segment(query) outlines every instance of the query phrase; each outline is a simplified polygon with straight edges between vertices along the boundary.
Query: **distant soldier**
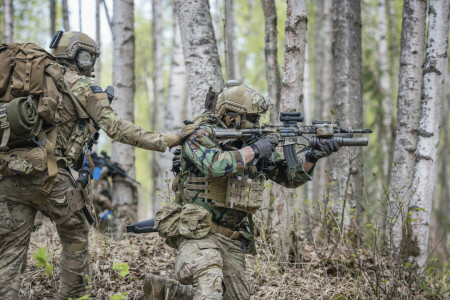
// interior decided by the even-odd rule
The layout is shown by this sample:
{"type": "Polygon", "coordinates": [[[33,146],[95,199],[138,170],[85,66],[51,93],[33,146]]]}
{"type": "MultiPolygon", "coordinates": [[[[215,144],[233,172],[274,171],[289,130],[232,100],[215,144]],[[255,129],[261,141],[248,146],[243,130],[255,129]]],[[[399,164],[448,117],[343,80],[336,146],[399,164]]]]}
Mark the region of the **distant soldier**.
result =
{"type": "Polygon", "coordinates": [[[119,231],[120,231],[123,224],[122,216],[120,216],[113,210],[112,193],[114,184],[118,182],[124,182],[132,188],[134,200],[129,202],[137,203],[138,193],[137,184],[139,183],[128,177],[127,173],[115,162],[111,161],[110,157],[103,150],[100,157],[95,151],[91,155],[95,168],[93,172],[92,191],[93,189],[93,202],[97,217],[98,224],[100,231],[114,234],[119,231]]]}
{"type": "Polygon", "coordinates": [[[248,145],[245,139],[237,139],[218,142],[213,133],[213,128],[259,128],[259,117],[269,109],[270,102],[254,90],[242,85],[235,81],[228,81],[226,86],[218,95],[212,92],[206,97],[217,101],[193,122],[201,126],[183,142],[181,156],[181,170],[174,184],[176,193],[180,198],[181,206],[175,203],[164,205],[155,215],[155,227],[161,235],[167,237],[166,242],[178,250],[175,265],[177,281],[151,274],[147,275],[144,282],[144,290],[147,299],[249,299],[252,293],[249,273],[246,269],[245,254],[248,250],[255,252],[252,228],[252,215],[261,207],[265,180],[270,179],[288,188],[295,188],[312,179],[312,170],[318,159],[328,156],[339,149],[337,143],[326,140],[319,141],[318,146],[305,154],[298,154],[298,165],[288,169],[286,160],[282,153],[276,150],[278,142],[276,137],[264,138],[248,145]],[[261,161],[269,158],[275,163],[270,169],[260,170],[252,162],[256,159],[261,161]]]}
{"type": "Polygon", "coordinates": [[[24,270],[34,218],[38,209],[55,223],[62,245],[60,268],[59,299],[78,298],[88,294],[89,266],[88,237],[89,225],[86,218],[92,218],[85,204],[91,201],[86,190],[82,189],[68,169],[77,161],[91,133],[94,121],[109,137],[117,141],[148,150],[162,151],[179,144],[186,135],[195,131],[193,126],[186,127],[174,134],[164,134],[148,131],[129,121],[120,118],[111,107],[106,94],[90,77],[96,60],[100,54],[98,46],[94,40],[80,32],[58,32],[52,40],[53,57],[34,44],[0,44],[0,102],[0,123],[2,135],[0,139],[0,171],[4,176],[0,181],[0,299],[18,299],[20,276],[24,270]]]}

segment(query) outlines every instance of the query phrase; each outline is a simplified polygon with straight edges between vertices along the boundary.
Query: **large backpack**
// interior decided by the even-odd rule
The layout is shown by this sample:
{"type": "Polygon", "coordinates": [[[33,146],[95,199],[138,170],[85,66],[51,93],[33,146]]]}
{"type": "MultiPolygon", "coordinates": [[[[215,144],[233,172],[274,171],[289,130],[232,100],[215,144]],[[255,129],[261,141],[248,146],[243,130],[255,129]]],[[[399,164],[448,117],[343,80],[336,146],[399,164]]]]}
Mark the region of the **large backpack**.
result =
{"type": "Polygon", "coordinates": [[[55,57],[37,45],[30,43],[9,43],[0,45],[0,172],[3,176],[20,175],[26,175],[35,171],[40,172],[48,169],[48,176],[42,185],[35,201],[40,202],[52,190],[57,171],[57,167],[54,152],[58,126],[54,126],[55,116],[58,105],[62,100],[62,95],[60,91],[65,91],[62,71],[60,66],[55,61],[55,57]],[[33,145],[20,145],[21,141],[30,142],[33,145]],[[19,141],[19,145],[13,144],[19,141]]]}
{"type": "Polygon", "coordinates": [[[62,74],[59,65],[55,63],[55,58],[49,53],[35,44],[29,43],[9,43],[0,45],[0,68],[2,71],[0,74],[0,150],[8,149],[6,144],[12,140],[17,139],[33,139],[45,126],[53,123],[54,121],[57,104],[61,99],[55,80],[61,85],[62,74]]]}

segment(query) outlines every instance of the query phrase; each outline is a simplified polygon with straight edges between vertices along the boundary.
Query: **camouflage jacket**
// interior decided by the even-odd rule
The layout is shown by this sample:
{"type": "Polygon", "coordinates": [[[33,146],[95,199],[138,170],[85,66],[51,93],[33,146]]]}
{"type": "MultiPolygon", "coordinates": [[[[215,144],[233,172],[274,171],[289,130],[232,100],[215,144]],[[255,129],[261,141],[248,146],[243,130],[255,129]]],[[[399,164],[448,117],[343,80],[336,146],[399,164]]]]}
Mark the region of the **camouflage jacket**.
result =
{"type": "MultiPolygon", "coordinates": [[[[204,124],[184,141],[182,148],[182,170],[191,176],[198,177],[221,177],[229,175],[241,175],[248,171],[249,167],[247,166],[243,155],[240,150],[236,150],[224,151],[217,141],[215,141],[212,135],[211,125],[204,124]]],[[[278,167],[272,171],[265,174],[266,177],[285,187],[292,188],[298,187],[312,179],[311,171],[309,175],[304,171],[302,163],[294,169],[288,170],[283,154],[276,150],[274,156],[278,167]]],[[[212,214],[214,222],[230,227],[234,227],[242,223],[247,218],[247,213],[228,208],[215,207],[210,204],[205,202],[203,198],[197,198],[192,201],[206,208],[212,214]]],[[[303,161],[300,157],[298,161],[303,161]]]]}
{"type": "Polygon", "coordinates": [[[148,131],[133,123],[123,119],[118,116],[111,107],[106,94],[102,89],[98,87],[93,79],[80,75],[68,66],[61,66],[65,89],[58,102],[57,112],[55,123],[58,127],[58,134],[56,142],[55,153],[57,160],[65,160],[69,165],[74,163],[80,155],[85,144],[93,130],[92,122],[94,122],[111,138],[120,142],[149,150],[164,151],[167,147],[166,137],[162,134],[152,132],[148,131]]]}

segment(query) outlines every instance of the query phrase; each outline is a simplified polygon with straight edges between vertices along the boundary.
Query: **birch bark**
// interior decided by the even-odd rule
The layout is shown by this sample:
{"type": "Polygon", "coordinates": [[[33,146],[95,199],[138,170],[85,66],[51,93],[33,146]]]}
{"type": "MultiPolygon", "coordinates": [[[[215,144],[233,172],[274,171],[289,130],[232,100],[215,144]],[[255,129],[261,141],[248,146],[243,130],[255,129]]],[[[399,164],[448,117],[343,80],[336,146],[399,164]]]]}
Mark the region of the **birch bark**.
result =
{"type": "Polygon", "coordinates": [[[189,94],[192,104],[194,117],[203,111],[206,94],[211,86],[215,92],[222,91],[224,84],[221,69],[221,65],[216,43],[215,36],[210,13],[209,0],[176,0],[177,18],[180,26],[182,43],[187,76],[189,87],[189,94]]]}
{"type": "MultiPolygon", "coordinates": [[[[281,111],[298,111],[302,104],[303,96],[303,86],[305,59],[307,22],[307,9],[306,0],[287,0],[287,7],[286,31],[285,44],[285,54],[283,84],[281,95],[281,111]]],[[[273,208],[274,212],[272,222],[275,231],[274,238],[279,243],[277,248],[280,255],[287,259],[293,256],[297,256],[297,251],[296,222],[295,213],[298,207],[295,189],[287,189],[273,182],[272,190],[274,198],[273,208]]]]}
{"type": "Polygon", "coordinates": [[[236,79],[240,80],[239,68],[237,50],[235,42],[235,36],[234,29],[235,21],[234,23],[233,4],[233,0],[225,0],[225,32],[226,40],[225,38],[226,43],[225,47],[226,51],[226,60],[227,80],[236,79]]]}
{"type": "Polygon", "coordinates": [[[388,15],[386,3],[387,0],[378,0],[378,4],[377,8],[379,40],[378,48],[379,54],[379,63],[380,77],[379,81],[381,90],[383,97],[381,100],[382,116],[380,122],[380,143],[383,159],[381,159],[381,174],[386,187],[389,182],[390,168],[392,161],[392,126],[394,109],[393,104],[393,97],[389,67],[388,38],[388,15]]]}
{"type": "MultiPolygon", "coordinates": [[[[332,45],[333,41],[333,21],[332,0],[321,0],[319,3],[316,21],[316,35],[317,37],[315,49],[316,57],[316,81],[315,118],[319,120],[332,120],[331,110],[333,101],[334,78],[332,45]]],[[[328,175],[324,172],[330,168],[330,163],[328,157],[318,161],[315,168],[313,181],[314,189],[313,200],[325,200],[328,196],[328,175]]]]}
{"type": "Polygon", "coordinates": [[[50,0],[50,32],[52,38],[55,34],[56,22],[56,0],[50,0]]]}
{"type": "MultiPolygon", "coordinates": [[[[134,122],[134,104],[135,82],[134,72],[135,56],[134,17],[134,0],[113,0],[113,42],[114,46],[113,51],[113,80],[116,98],[113,103],[114,109],[121,118],[134,122]]],[[[119,218],[126,218],[131,221],[136,220],[137,206],[137,198],[133,190],[133,186],[126,182],[115,182],[113,189],[113,198],[114,210],[119,218]]],[[[112,150],[112,157],[126,170],[129,177],[135,178],[135,153],[133,147],[113,141],[111,146],[112,150]]]]}
{"type": "Polygon", "coordinates": [[[14,25],[13,20],[13,0],[4,0],[3,5],[4,3],[4,42],[7,43],[12,42],[13,40],[14,25]]]}
{"type": "MultiPolygon", "coordinates": [[[[100,12],[101,6],[100,8],[101,2],[103,0],[96,0],[95,16],[96,28],[96,41],[98,45],[99,49],[101,49],[101,25],[100,12]]],[[[96,59],[95,70],[95,76],[96,80],[99,85],[101,84],[101,77],[100,79],[101,71],[101,56],[96,59]]]]}
{"type": "Polygon", "coordinates": [[[82,0],[79,0],[78,3],[78,11],[79,27],[79,31],[81,32],[83,31],[82,22],[82,0]]]}
{"type": "MultiPolygon", "coordinates": [[[[165,86],[164,79],[164,60],[163,15],[162,0],[152,0],[153,15],[152,24],[153,52],[153,94],[152,117],[152,121],[151,128],[156,131],[161,129],[162,118],[164,109],[164,90],[165,86]]],[[[153,188],[152,194],[154,213],[159,209],[162,195],[161,193],[165,186],[163,180],[161,183],[160,178],[165,179],[164,171],[165,172],[161,163],[161,153],[152,153],[152,166],[153,188]]]]}
{"type": "Polygon", "coordinates": [[[389,191],[389,207],[387,219],[389,221],[386,228],[387,241],[390,248],[396,252],[401,247],[403,224],[406,220],[406,210],[411,194],[411,187],[417,139],[417,131],[419,124],[421,88],[422,84],[422,66],[424,59],[424,45],[426,12],[427,0],[405,0],[403,8],[403,19],[401,37],[401,46],[397,109],[397,116],[396,135],[394,143],[394,152],[389,191]]]}
{"type": "Polygon", "coordinates": [[[270,112],[270,122],[279,122],[281,84],[280,73],[277,57],[277,16],[275,2],[274,0],[262,0],[265,22],[265,62],[266,80],[267,80],[269,96],[274,100],[274,106],[270,112]]]}
{"type": "Polygon", "coordinates": [[[441,105],[447,61],[449,4],[449,0],[431,0],[428,9],[428,28],[426,54],[423,70],[423,81],[421,101],[421,108],[416,155],[412,187],[413,193],[409,207],[411,226],[411,234],[410,241],[414,246],[407,247],[414,252],[409,253],[411,259],[420,269],[424,266],[428,258],[428,247],[432,202],[437,179],[437,164],[440,130],[440,121],[441,105]]]}
{"type": "Polygon", "coordinates": [[[65,32],[70,31],[69,14],[68,9],[68,5],[67,0],[62,0],[62,6],[63,22],[65,32]]]}
{"type": "MultiPolygon", "coordinates": [[[[362,70],[361,33],[361,9],[359,0],[340,0],[333,2],[334,20],[333,27],[334,33],[333,48],[334,70],[334,102],[336,118],[340,119],[340,127],[347,128],[362,128],[362,116],[363,112],[362,99],[362,70]]],[[[360,205],[363,192],[363,165],[361,147],[350,147],[342,149],[333,156],[331,176],[333,183],[331,189],[334,206],[334,211],[338,220],[341,234],[347,231],[351,224],[350,213],[357,225],[360,211],[360,205]]]]}

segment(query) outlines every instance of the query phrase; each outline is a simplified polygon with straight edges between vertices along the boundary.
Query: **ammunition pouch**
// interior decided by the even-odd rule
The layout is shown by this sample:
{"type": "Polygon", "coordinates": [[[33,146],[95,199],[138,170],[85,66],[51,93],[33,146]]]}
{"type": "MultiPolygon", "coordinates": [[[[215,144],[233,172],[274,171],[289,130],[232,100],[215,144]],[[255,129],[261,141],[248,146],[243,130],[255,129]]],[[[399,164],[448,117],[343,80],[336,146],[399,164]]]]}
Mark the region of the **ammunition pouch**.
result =
{"type": "Polygon", "coordinates": [[[0,172],[3,176],[22,175],[26,175],[33,174],[47,170],[48,159],[46,150],[41,146],[33,148],[19,148],[13,149],[7,152],[6,151],[0,152],[0,172]]]}
{"type": "Polygon", "coordinates": [[[181,236],[192,239],[201,239],[207,236],[207,234],[211,231],[212,221],[212,216],[204,207],[194,204],[185,204],[184,206],[174,203],[168,203],[161,207],[156,214],[155,217],[154,229],[157,230],[161,237],[167,238],[166,243],[170,246],[176,248],[176,237],[181,236]]]}
{"type": "Polygon", "coordinates": [[[213,206],[222,207],[243,211],[253,214],[261,207],[263,198],[264,184],[266,179],[264,175],[260,175],[254,179],[247,176],[235,176],[215,177],[211,178],[205,177],[194,177],[188,176],[183,184],[185,188],[184,193],[186,200],[191,200],[195,197],[202,198],[213,206]]]}
{"type": "Polygon", "coordinates": [[[69,208],[69,210],[67,214],[59,218],[54,220],[55,224],[59,225],[64,223],[66,221],[76,212],[82,210],[86,217],[88,221],[92,224],[90,220],[91,216],[89,211],[87,208],[86,203],[90,196],[88,191],[84,189],[76,188],[66,192],[66,197],[69,208]]]}

